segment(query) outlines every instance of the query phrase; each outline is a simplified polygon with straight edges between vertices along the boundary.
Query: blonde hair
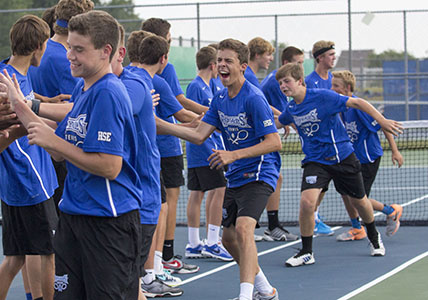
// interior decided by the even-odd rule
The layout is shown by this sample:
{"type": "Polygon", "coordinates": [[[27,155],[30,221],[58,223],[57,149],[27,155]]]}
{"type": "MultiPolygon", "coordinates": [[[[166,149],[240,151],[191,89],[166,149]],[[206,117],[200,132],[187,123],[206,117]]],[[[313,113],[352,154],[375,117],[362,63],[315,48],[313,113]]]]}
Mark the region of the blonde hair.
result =
{"type": "Polygon", "coordinates": [[[255,37],[257,38],[254,38],[248,42],[248,46],[250,53],[250,60],[252,60],[255,58],[256,54],[261,55],[262,55],[267,52],[269,54],[275,53],[275,49],[270,42],[260,37],[255,37]]]}
{"type": "Polygon", "coordinates": [[[347,70],[342,70],[344,71],[333,71],[332,74],[334,78],[340,79],[344,82],[345,86],[350,86],[350,91],[353,92],[354,92],[355,87],[356,83],[356,79],[353,73],[347,70]]]}

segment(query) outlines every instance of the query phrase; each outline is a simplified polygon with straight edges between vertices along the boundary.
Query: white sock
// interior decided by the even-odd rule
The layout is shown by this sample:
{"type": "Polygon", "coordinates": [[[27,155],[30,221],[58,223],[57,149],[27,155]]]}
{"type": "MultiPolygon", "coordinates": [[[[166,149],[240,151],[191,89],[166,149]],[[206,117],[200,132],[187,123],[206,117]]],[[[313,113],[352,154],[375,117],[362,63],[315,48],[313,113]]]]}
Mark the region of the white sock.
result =
{"type": "Polygon", "coordinates": [[[195,228],[196,227],[188,227],[188,240],[191,247],[195,247],[200,244],[199,229],[199,227],[195,228]]]}
{"type": "Polygon", "coordinates": [[[220,227],[215,225],[209,224],[208,227],[208,231],[207,242],[208,246],[211,246],[219,241],[220,227]]]}
{"type": "Polygon", "coordinates": [[[260,270],[258,274],[257,274],[255,278],[254,285],[257,291],[258,291],[264,295],[269,295],[273,293],[273,288],[269,282],[268,281],[261,268],[260,269],[260,270]]]}
{"type": "Polygon", "coordinates": [[[163,253],[159,251],[155,251],[154,260],[154,273],[159,275],[162,274],[163,274],[163,270],[162,257],[163,253]]]}
{"type": "Polygon", "coordinates": [[[240,289],[239,300],[252,300],[253,296],[253,293],[254,285],[250,283],[246,282],[242,282],[241,284],[240,282],[240,289]]]}
{"type": "Polygon", "coordinates": [[[319,206],[316,211],[314,213],[315,222],[319,222],[320,221],[319,214],[319,206]]]}
{"type": "Polygon", "coordinates": [[[149,284],[155,280],[155,278],[154,269],[146,269],[145,272],[146,270],[146,275],[143,277],[142,278],[143,283],[145,284],[149,284]]]}

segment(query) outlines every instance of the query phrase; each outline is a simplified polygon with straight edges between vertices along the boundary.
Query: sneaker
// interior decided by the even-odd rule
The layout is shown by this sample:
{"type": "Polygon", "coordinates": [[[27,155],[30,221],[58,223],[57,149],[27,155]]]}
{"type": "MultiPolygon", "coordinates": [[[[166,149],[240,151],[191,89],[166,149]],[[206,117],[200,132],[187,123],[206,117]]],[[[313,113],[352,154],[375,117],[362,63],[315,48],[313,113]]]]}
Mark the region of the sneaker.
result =
{"type": "Polygon", "coordinates": [[[259,292],[260,291],[255,291],[255,293],[253,295],[253,300],[279,300],[279,296],[277,291],[274,287],[274,291],[269,295],[264,295],[259,292]]]}
{"type": "Polygon", "coordinates": [[[204,255],[208,257],[216,258],[223,261],[231,261],[234,259],[233,258],[224,247],[221,243],[216,243],[211,246],[207,245],[204,245],[201,252],[203,256],[204,255]]]}
{"type": "Polygon", "coordinates": [[[179,285],[182,281],[181,279],[175,276],[172,276],[170,271],[165,269],[164,269],[162,274],[155,274],[155,277],[159,280],[163,282],[165,284],[169,286],[175,286],[179,285]]]}
{"type": "Polygon", "coordinates": [[[191,245],[189,244],[186,245],[185,253],[185,257],[188,258],[202,258],[204,257],[201,252],[203,247],[203,244],[199,243],[196,247],[191,247],[191,245]]]}
{"type": "Polygon", "coordinates": [[[298,236],[291,233],[287,230],[281,227],[277,227],[272,230],[268,229],[264,231],[264,234],[263,239],[266,241],[292,241],[297,240],[300,238],[298,236]]]}
{"type": "Polygon", "coordinates": [[[370,248],[371,252],[371,256],[384,256],[386,251],[382,241],[380,233],[378,231],[377,235],[373,241],[372,241],[369,239],[370,248]]]}
{"type": "Polygon", "coordinates": [[[398,230],[400,226],[400,219],[402,215],[403,207],[397,204],[393,204],[390,206],[394,208],[394,212],[393,212],[387,216],[386,234],[387,236],[391,236],[395,234],[398,230]]]}
{"type": "Polygon", "coordinates": [[[171,273],[185,274],[189,274],[198,272],[199,271],[199,267],[198,266],[184,263],[181,259],[182,257],[178,255],[176,255],[168,261],[162,261],[164,268],[171,271],[171,273]]]}
{"type": "Polygon", "coordinates": [[[315,222],[314,235],[319,236],[329,236],[334,235],[334,233],[330,226],[326,225],[323,221],[319,220],[315,222]]]}
{"type": "Polygon", "coordinates": [[[255,242],[258,242],[263,241],[263,236],[254,234],[254,238],[255,242]]]}
{"type": "Polygon", "coordinates": [[[310,253],[302,253],[301,251],[294,256],[288,259],[285,263],[286,266],[289,267],[295,267],[305,265],[314,264],[315,262],[314,256],[312,252],[310,253]]]}
{"type": "Polygon", "coordinates": [[[161,281],[157,279],[154,279],[150,284],[146,284],[142,283],[141,286],[142,291],[144,295],[148,298],[163,297],[175,297],[180,296],[183,294],[183,290],[177,287],[172,287],[165,284],[161,281]]]}
{"type": "Polygon", "coordinates": [[[339,241],[347,241],[360,240],[366,238],[367,236],[365,229],[363,227],[359,229],[355,228],[352,228],[348,231],[342,233],[336,237],[336,240],[339,241]]]}

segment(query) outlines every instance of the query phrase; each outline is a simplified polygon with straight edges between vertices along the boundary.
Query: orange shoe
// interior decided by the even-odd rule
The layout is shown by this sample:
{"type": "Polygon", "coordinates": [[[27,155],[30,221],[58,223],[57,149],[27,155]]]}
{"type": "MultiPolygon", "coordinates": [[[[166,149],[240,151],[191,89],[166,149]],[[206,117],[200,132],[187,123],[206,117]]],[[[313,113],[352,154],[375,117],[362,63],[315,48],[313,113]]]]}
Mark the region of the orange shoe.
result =
{"type": "Polygon", "coordinates": [[[363,239],[367,237],[367,235],[364,228],[363,227],[359,229],[355,228],[352,228],[348,231],[341,234],[336,237],[337,241],[348,241],[359,240],[363,239]]]}
{"type": "Polygon", "coordinates": [[[403,208],[401,205],[397,204],[392,204],[391,207],[395,210],[390,214],[387,217],[386,236],[391,236],[395,234],[398,230],[400,226],[400,219],[402,215],[403,208]]]}

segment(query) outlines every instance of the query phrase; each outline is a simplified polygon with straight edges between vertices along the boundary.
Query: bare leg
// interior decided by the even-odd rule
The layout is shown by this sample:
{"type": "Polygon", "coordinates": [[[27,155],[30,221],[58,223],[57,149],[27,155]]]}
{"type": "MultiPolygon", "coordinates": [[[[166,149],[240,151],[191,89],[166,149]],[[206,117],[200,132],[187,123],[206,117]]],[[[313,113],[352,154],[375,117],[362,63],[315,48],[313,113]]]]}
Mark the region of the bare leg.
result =
{"type": "Polygon", "coordinates": [[[300,206],[299,219],[299,223],[301,235],[305,237],[312,236],[313,234],[315,224],[314,215],[315,208],[321,192],[321,189],[307,189],[302,192],[301,197],[300,206]]]}
{"type": "Polygon", "coordinates": [[[25,260],[25,256],[6,256],[0,266],[0,300],[5,300],[9,289],[11,284],[13,280],[17,274],[22,268],[24,264],[25,260]]]}
{"type": "MultiPolygon", "coordinates": [[[[41,256],[39,255],[26,255],[25,258],[26,263],[25,264],[27,275],[28,281],[33,299],[35,299],[44,296],[42,290],[42,284],[41,279],[42,281],[41,260],[41,256]]],[[[53,281],[52,283],[52,291],[53,289],[53,281]]]]}
{"type": "Polygon", "coordinates": [[[166,228],[165,239],[168,240],[172,240],[174,239],[176,224],[177,203],[180,191],[180,187],[176,187],[178,188],[167,188],[166,191],[166,195],[168,206],[168,212],[166,224],[166,228]]]}
{"type": "Polygon", "coordinates": [[[41,284],[43,295],[43,299],[46,300],[52,300],[54,295],[55,268],[54,255],[55,254],[50,254],[52,255],[41,255],[41,271],[43,275],[41,277],[41,284]]]}

